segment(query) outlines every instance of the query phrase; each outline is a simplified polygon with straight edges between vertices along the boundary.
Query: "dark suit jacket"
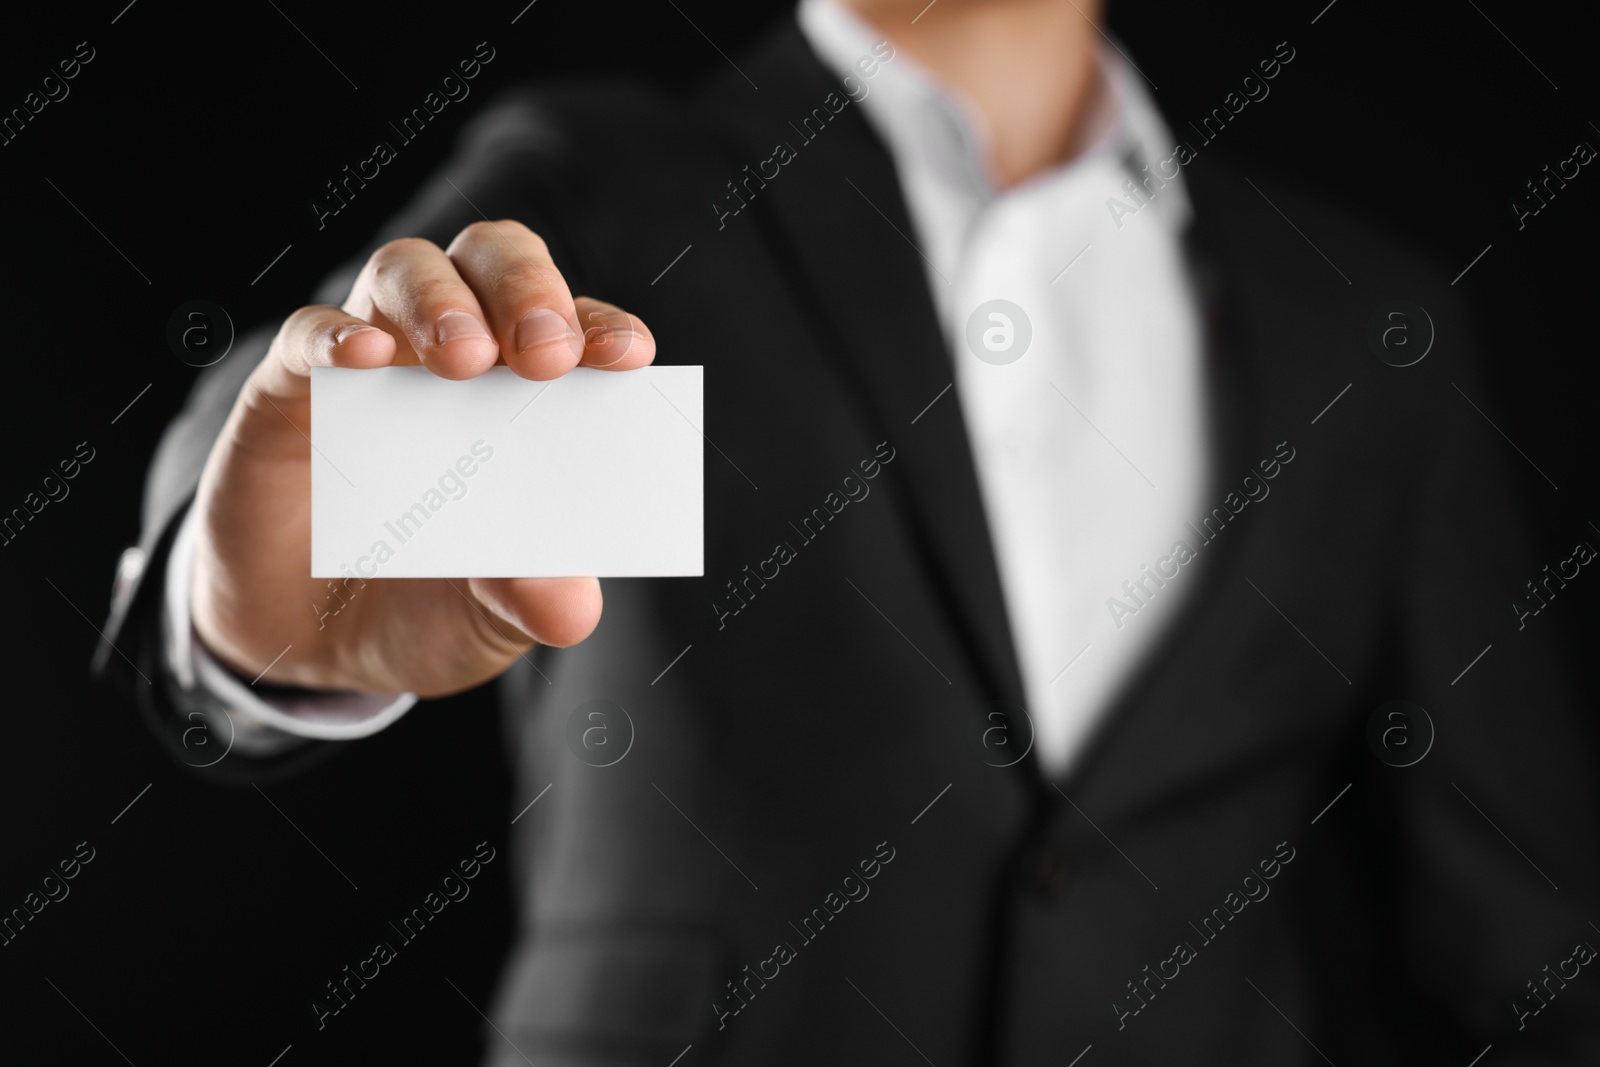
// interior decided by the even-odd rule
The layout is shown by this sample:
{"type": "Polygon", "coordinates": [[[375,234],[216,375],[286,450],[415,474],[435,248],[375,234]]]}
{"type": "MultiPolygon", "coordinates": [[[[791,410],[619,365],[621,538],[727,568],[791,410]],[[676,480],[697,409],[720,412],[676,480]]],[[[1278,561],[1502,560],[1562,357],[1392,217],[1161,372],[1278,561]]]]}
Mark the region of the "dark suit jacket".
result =
{"type": "MultiPolygon", "coordinates": [[[[734,217],[712,206],[836,87],[790,23],[738,62],[760,91],[730,71],[683,98],[612,83],[520,91],[478,119],[458,155],[385,232],[445,241],[478,216],[520,218],[546,237],[574,290],[614,300],[651,324],[664,362],[705,364],[707,559],[704,578],[606,582],[606,617],[590,641],[507,673],[499,688],[523,797],[551,789],[513,828],[523,929],[493,1017],[540,1067],[586,1064],[691,1064],[1067,1064],[1091,1045],[1083,1064],[1465,1064],[1491,1043],[1493,1064],[1600,1063],[1600,974],[1552,983],[1582,941],[1599,944],[1593,746],[1551,628],[1518,628],[1508,602],[1560,556],[1528,543],[1515,494],[1537,479],[1469,402],[1488,403],[1453,273],[1280,181],[1252,174],[1281,215],[1211,146],[1183,170],[1197,217],[1188,241],[1207,321],[1206,380],[1217,436],[1216,507],[1286,441],[1295,458],[1174,579],[1185,607],[1064,781],[1045,781],[1031,751],[1016,665],[962,415],[950,384],[954,358],[942,340],[889,154],[850,104],[734,217]],[[1387,367],[1362,339],[1375,309],[1397,297],[1426,306],[1438,337],[1425,361],[1387,367]],[[1377,758],[1368,721],[1394,698],[1424,706],[1435,735],[1421,763],[1399,769],[1377,758]],[[613,701],[612,738],[632,747],[610,767],[574,748],[572,716],[589,700],[613,701]],[[892,453],[868,486],[809,539],[801,525],[863,462],[892,453]],[[1525,982],[1552,990],[1540,1015],[1525,982]]],[[[154,565],[116,608],[110,637],[150,658],[164,545],[238,386],[267,343],[261,332],[206,375],[160,451],[150,480],[145,541],[154,565]]],[[[342,300],[355,266],[320,294],[342,300]]],[[[522,1060],[492,1034],[497,1064],[522,1060]]]]}

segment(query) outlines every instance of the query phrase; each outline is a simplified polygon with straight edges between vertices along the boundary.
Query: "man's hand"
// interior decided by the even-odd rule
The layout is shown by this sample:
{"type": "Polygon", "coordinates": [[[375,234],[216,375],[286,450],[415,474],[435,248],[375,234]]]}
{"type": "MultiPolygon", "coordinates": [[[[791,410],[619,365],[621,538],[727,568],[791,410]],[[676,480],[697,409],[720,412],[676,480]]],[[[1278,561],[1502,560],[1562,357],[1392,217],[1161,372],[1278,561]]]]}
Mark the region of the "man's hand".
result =
{"type": "Polygon", "coordinates": [[[579,365],[625,371],[651,363],[655,341],[640,319],[587,296],[574,299],[540,237],[518,222],[504,221],[469,225],[443,250],[423,239],[397,240],[378,249],[364,267],[343,307],[307,306],[290,315],[241,392],[205,467],[197,495],[198,540],[192,595],[193,624],[206,647],[237,671],[251,677],[291,646],[263,676],[269,681],[307,687],[443,695],[495,677],[536,643],[565,646],[584,640],[598,623],[603,598],[595,578],[373,579],[360,588],[333,624],[324,626],[313,605],[326,601],[325,582],[310,576],[310,368],[421,365],[447,380],[469,379],[502,362],[529,380],[552,380],[579,365]]]}

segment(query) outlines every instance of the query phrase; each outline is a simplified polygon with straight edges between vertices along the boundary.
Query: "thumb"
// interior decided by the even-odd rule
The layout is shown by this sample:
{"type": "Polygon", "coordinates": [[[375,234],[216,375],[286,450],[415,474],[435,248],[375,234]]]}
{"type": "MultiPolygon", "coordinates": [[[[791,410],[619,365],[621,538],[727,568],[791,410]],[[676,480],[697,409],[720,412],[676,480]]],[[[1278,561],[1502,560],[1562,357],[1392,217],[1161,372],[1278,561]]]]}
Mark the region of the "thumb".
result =
{"type": "Polygon", "coordinates": [[[555,647],[566,647],[579,643],[591,634],[600,620],[603,600],[598,580],[590,577],[563,577],[559,578],[475,578],[466,583],[471,594],[499,623],[498,632],[501,639],[523,635],[534,642],[555,647]]]}

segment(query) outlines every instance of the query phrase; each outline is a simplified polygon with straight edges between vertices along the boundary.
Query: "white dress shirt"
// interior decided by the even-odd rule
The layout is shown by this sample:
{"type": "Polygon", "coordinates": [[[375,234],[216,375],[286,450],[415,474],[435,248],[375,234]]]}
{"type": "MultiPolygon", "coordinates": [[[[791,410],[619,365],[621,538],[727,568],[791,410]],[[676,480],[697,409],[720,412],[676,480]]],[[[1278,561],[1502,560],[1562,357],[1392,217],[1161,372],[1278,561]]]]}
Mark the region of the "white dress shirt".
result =
{"type": "MultiPolygon", "coordinates": [[[[893,159],[954,367],[953,397],[966,421],[1021,671],[1037,756],[1047,774],[1062,775],[1185,592],[1183,571],[1158,586],[1144,572],[1185,536],[1185,521],[1201,511],[1207,464],[1198,318],[1179,243],[1189,212],[1180,175],[1130,192],[1125,184],[1141,168],[1172,156],[1174,142],[1130,68],[1114,53],[1102,51],[1103,104],[1086,147],[1071,159],[1012,188],[997,190],[984,149],[986,132],[975,110],[900,49],[867,80],[855,66],[882,36],[834,0],[800,0],[799,27],[826,66],[868,89],[856,102],[893,159]],[[1109,608],[1112,597],[1138,609],[1135,616],[1109,608]],[[1111,210],[1111,198],[1138,211],[1111,210]]],[[[194,547],[190,516],[174,542],[167,591],[168,650],[174,677],[229,713],[235,750],[265,752],[308,738],[352,738],[374,733],[404,715],[416,697],[337,695],[299,700],[293,707],[267,702],[210,657],[194,638],[187,613],[194,547]]]]}
{"type": "MultiPolygon", "coordinates": [[[[1201,375],[1201,330],[1180,241],[1190,213],[1181,178],[1152,180],[1136,213],[1112,212],[1109,199],[1138,208],[1124,183],[1171,156],[1175,144],[1132,69],[1113,50],[1100,50],[1104,106],[1085,147],[1065,163],[1000,191],[987,161],[986,131],[974,108],[900,49],[869,81],[859,107],[891,152],[954,366],[954,392],[967,426],[1041,766],[1062,775],[1178,603],[1186,575],[1146,584],[1146,607],[1130,600],[1121,583],[1137,581],[1186,534],[1184,522],[1200,512],[1208,462],[1201,375]],[[987,350],[982,337],[1018,346],[1025,328],[1014,311],[992,320],[981,306],[998,298],[1020,308],[1032,337],[1022,355],[987,350]],[[1113,597],[1138,608],[1136,616],[1114,616],[1106,602],[1113,597]]],[[[798,22],[825,64],[844,76],[882,35],[833,0],[800,0],[798,22]]]]}

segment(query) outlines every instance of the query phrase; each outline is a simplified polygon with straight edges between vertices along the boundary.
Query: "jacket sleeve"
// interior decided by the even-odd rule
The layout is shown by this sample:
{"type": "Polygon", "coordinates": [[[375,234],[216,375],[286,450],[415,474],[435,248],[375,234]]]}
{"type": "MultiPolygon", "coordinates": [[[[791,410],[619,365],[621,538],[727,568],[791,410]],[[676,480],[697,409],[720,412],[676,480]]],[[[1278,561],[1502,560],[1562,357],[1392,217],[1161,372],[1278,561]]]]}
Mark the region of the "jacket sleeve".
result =
{"type": "MultiPolygon", "coordinates": [[[[255,734],[255,744],[233,751],[234,759],[216,758],[234,743],[233,729],[213,695],[176,675],[166,651],[164,599],[168,562],[209,453],[246,379],[267,351],[278,326],[274,323],[244,333],[224,360],[202,371],[180,413],[163,433],[146,480],[139,542],[122,553],[110,613],[91,668],[134,698],[163,745],[181,762],[215,779],[242,782],[283,776],[324,758],[343,743],[255,734]],[[247,747],[257,755],[241,759],[247,747]]],[[[573,176],[576,153],[560,121],[560,92],[523,87],[504,94],[466,127],[451,158],[422,185],[403,210],[384,225],[369,248],[399,237],[424,237],[444,247],[468,223],[514,217],[542,235],[574,291],[583,291],[584,265],[568,238],[589,203],[584,184],[573,176]]],[[[322,281],[310,303],[340,304],[370,252],[365,252],[322,281]]],[[[304,691],[277,692],[278,702],[304,700],[304,691]]]]}
{"type": "Polygon", "coordinates": [[[1403,686],[1396,694],[1424,707],[1428,721],[1393,719],[1415,747],[1397,763],[1422,758],[1408,766],[1379,767],[1376,821],[1393,830],[1396,947],[1403,953],[1398,1011],[1415,1038],[1419,1060],[1468,1063],[1492,1044],[1495,1065],[1600,1063],[1600,932],[1595,904],[1600,886],[1600,819],[1593,714],[1575,663],[1570,618],[1600,591],[1600,576],[1578,563],[1600,536],[1583,521],[1554,519],[1548,534],[1537,534],[1527,502],[1558,502],[1550,456],[1543,471],[1501,432],[1517,433],[1493,408],[1493,388],[1475,365],[1470,317],[1443,303],[1436,375],[1410,414],[1418,428],[1410,481],[1412,520],[1398,554],[1403,686]],[[1549,606],[1537,615],[1522,615],[1520,605],[1537,606],[1530,580],[1549,606]]]}

